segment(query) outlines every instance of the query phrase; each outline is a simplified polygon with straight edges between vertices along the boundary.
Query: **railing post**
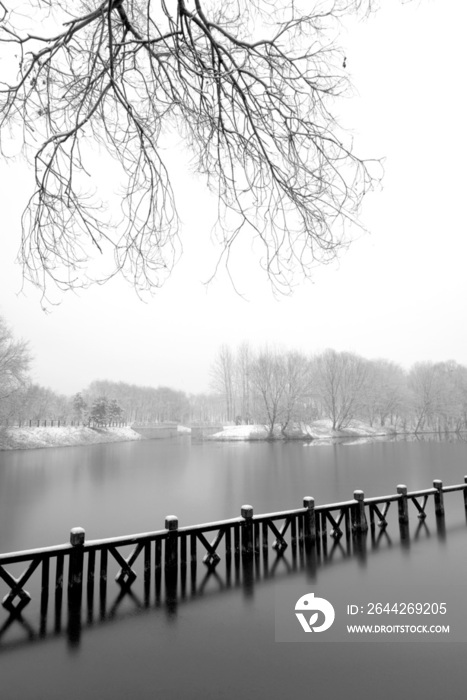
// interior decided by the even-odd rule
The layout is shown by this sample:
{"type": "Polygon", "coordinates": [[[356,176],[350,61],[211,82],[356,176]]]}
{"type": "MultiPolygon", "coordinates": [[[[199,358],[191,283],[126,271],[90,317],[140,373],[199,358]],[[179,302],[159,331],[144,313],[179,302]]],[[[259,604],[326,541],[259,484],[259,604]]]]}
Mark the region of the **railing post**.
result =
{"type": "Polygon", "coordinates": [[[171,568],[177,566],[178,552],[178,519],[175,515],[170,515],[165,518],[165,528],[168,532],[165,543],[165,568],[171,568]]]}
{"type": "Polygon", "coordinates": [[[85,531],[82,527],[76,527],[71,529],[70,534],[70,543],[74,549],[70,552],[68,582],[68,587],[70,602],[77,604],[81,602],[82,585],[83,577],[84,555],[85,531]]]}
{"type": "Polygon", "coordinates": [[[241,516],[245,519],[242,528],[242,554],[253,554],[253,507],[249,505],[245,505],[241,507],[241,516]]]}
{"type": "Polygon", "coordinates": [[[444,505],[443,492],[442,490],[443,486],[443,482],[440,480],[433,480],[433,486],[436,490],[436,493],[434,494],[435,508],[435,512],[436,516],[444,516],[445,511],[444,510],[444,505]]]}
{"type": "Polygon", "coordinates": [[[366,532],[368,528],[365,512],[364,493],[362,490],[355,490],[353,495],[356,502],[354,509],[355,514],[354,527],[357,532],[366,532]]]}
{"type": "Polygon", "coordinates": [[[399,524],[407,524],[409,521],[407,493],[408,490],[406,485],[397,485],[397,493],[401,495],[401,497],[398,502],[399,524]]]}
{"type": "Polygon", "coordinates": [[[304,518],[304,531],[305,541],[308,541],[312,543],[316,542],[316,529],[315,506],[315,499],[312,497],[305,497],[303,500],[303,506],[307,509],[304,518]]]}
{"type": "Polygon", "coordinates": [[[464,476],[464,482],[466,485],[466,489],[465,487],[463,493],[464,499],[464,505],[467,510],[467,476],[464,476]]]}

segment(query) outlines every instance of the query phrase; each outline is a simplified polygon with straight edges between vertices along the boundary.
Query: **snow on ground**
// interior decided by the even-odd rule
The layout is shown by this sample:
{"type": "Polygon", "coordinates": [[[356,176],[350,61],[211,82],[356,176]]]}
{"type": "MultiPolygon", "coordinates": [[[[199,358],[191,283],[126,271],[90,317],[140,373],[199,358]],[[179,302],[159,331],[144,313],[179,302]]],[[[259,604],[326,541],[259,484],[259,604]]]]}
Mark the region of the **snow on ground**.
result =
{"type": "Polygon", "coordinates": [[[212,435],[204,439],[223,440],[243,440],[266,439],[268,434],[267,428],[263,425],[236,425],[234,426],[227,426],[221,431],[212,435]]]}
{"type": "Polygon", "coordinates": [[[13,449],[27,449],[47,447],[67,446],[135,440],[140,440],[141,436],[129,427],[95,428],[63,426],[61,427],[38,427],[6,428],[0,429],[0,449],[4,450],[13,449]]]}
{"type": "MultiPolygon", "coordinates": [[[[19,449],[28,449],[45,447],[68,446],[145,439],[129,427],[111,428],[96,428],[63,426],[61,427],[42,427],[0,428],[0,450],[19,449]]],[[[351,438],[358,439],[375,437],[387,434],[382,428],[375,429],[359,421],[352,421],[346,429],[341,431],[333,431],[330,420],[320,420],[307,425],[297,425],[289,429],[288,434],[289,438],[307,441],[313,440],[321,444],[330,443],[336,438],[351,438]]],[[[254,425],[243,425],[227,426],[221,431],[204,438],[210,440],[226,440],[239,441],[264,440],[268,438],[268,427],[260,424],[254,425]]],[[[275,426],[273,439],[283,439],[279,425],[275,426]]],[[[191,429],[184,426],[178,426],[178,433],[190,433],[191,429]]]]}
{"type": "MultiPolygon", "coordinates": [[[[320,420],[314,422],[309,425],[301,425],[295,427],[289,431],[290,438],[307,440],[330,440],[334,438],[351,437],[359,438],[370,437],[388,434],[385,430],[380,428],[376,429],[360,421],[351,421],[348,427],[340,431],[332,430],[332,424],[330,420],[320,420]]],[[[266,425],[252,425],[226,426],[223,430],[208,437],[208,439],[215,440],[251,440],[266,439],[268,435],[268,429],[266,425]]],[[[274,439],[282,439],[280,426],[275,426],[274,433],[274,439]]]]}
{"type": "Polygon", "coordinates": [[[310,427],[312,436],[316,438],[323,437],[331,437],[335,438],[346,437],[372,437],[390,434],[391,431],[381,427],[375,428],[361,421],[356,420],[352,420],[346,428],[342,430],[332,430],[332,424],[330,420],[320,420],[312,423],[310,427]]]}

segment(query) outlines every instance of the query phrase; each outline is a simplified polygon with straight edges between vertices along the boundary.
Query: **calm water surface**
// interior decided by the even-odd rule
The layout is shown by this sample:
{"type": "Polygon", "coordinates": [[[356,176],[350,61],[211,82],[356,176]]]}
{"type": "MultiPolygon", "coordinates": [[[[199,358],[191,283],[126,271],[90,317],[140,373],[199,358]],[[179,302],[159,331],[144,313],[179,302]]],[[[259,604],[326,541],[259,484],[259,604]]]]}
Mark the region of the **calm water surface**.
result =
{"type": "MultiPolygon", "coordinates": [[[[226,578],[224,569],[207,578],[202,567],[194,585],[191,581],[170,604],[151,590],[145,603],[140,589],[121,600],[111,595],[103,612],[96,603],[93,615],[84,616],[78,635],[64,615],[61,627],[53,616],[41,630],[33,602],[25,609],[22,620],[6,625],[0,616],[0,667],[4,700],[72,698],[272,698],[307,696],[362,698],[414,698],[465,697],[464,670],[467,643],[345,643],[281,644],[274,641],[275,589],[290,582],[317,590],[333,599],[347,599],[353,590],[378,600],[378,592],[392,585],[412,597],[429,589],[445,593],[448,586],[467,584],[467,527],[461,494],[446,494],[445,526],[438,525],[430,509],[425,525],[421,525],[411,510],[410,536],[402,542],[394,513],[390,511],[388,532],[367,538],[357,555],[330,545],[311,569],[289,550],[280,562],[271,554],[267,565],[226,578]]],[[[398,483],[406,483],[410,490],[429,487],[435,477],[447,484],[461,483],[467,470],[467,444],[461,440],[325,445],[246,443],[191,443],[189,439],[170,440],[0,453],[0,552],[66,542],[71,526],[82,525],[88,539],[162,529],[165,514],[177,514],[181,526],[239,515],[241,504],[253,504],[256,513],[300,507],[303,496],[314,496],[317,504],[350,499],[355,488],[363,489],[368,496],[394,493],[398,483]]]]}

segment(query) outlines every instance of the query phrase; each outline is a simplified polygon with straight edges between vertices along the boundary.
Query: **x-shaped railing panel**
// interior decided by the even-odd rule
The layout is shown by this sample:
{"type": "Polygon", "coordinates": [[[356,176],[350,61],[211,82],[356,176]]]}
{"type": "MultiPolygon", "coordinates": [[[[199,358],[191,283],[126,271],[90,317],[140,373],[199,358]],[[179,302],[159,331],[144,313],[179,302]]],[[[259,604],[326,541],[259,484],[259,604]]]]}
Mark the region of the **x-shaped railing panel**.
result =
{"type": "Polygon", "coordinates": [[[379,520],[378,525],[379,527],[384,528],[387,526],[387,522],[386,517],[391,503],[392,502],[388,501],[384,503],[384,508],[382,512],[379,508],[375,503],[370,504],[370,513],[373,512],[377,515],[379,520]]]}
{"type": "Polygon", "coordinates": [[[338,516],[337,521],[333,516],[330,511],[325,511],[324,514],[325,516],[330,522],[333,527],[333,529],[330,534],[333,537],[337,539],[343,535],[343,531],[340,527],[341,523],[344,518],[346,513],[345,509],[341,509],[338,516]]]}
{"type": "Polygon", "coordinates": [[[279,530],[271,519],[266,522],[268,526],[275,535],[276,539],[272,546],[277,551],[281,552],[285,550],[288,545],[284,537],[291,522],[291,518],[285,518],[284,524],[280,530],[279,530]]]}
{"type": "Polygon", "coordinates": [[[428,495],[426,493],[424,496],[423,503],[421,506],[417,499],[414,495],[410,497],[412,501],[416,507],[419,512],[418,513],[418,518],[422,520],[423,520],[427,517],[426,514],[425,510],[427,503],[428,499],[428,495]]]}
{"type": "Polygon", "coordinates": [[[24,586],[41,562],[40,558],[32,560],[26,570],[22,573],[20,577],[16,578],[9,573],[4,567],[0,566],[0,576],[7,584],[11,590],[3,599],[2,604],[8,611],[20,611],[30,602],[31,598],[30,594],[24,590],[24,586]],[[13,602],[17,596],[20,599],[16,606],[13,602]]]}
{"type": "Polygon", "coordinates": [[[208,566],[214,568],[218,564],[220,560],[220,556],[217,554],[216,550],[226,532],[225,528],[221,528],[214,539],[210,544],[205,536],[199,532],[196,533],[196,536],[206,549],[207,553],[203,558],[203,562],[208,566]]]}
{"type": "Polygon", "coordinates": [[[137,574],[133,571],[132,566],[143,549],[145,544],[140,542],[134,549],[128,557],[124,558],[122,554],[113,546],[109,546],[108,549],[121,568],[114,579],[122,586],[130,586],[137,579],[137,574]]]}

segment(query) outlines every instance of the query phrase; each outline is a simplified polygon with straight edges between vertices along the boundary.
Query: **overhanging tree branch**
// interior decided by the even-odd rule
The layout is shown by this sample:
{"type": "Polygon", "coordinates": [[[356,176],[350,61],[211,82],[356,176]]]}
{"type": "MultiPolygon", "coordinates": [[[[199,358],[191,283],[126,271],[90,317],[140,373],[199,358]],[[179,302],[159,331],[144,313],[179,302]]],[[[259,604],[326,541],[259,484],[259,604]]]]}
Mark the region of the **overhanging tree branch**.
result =
{"type": "MultiPolygon", "coordinates": [[[[246,230],[259,239],[263,252],[262,264],[276,289],[287,290],[297,271],[308,276],[314,263],[331,261],[346,242],[345,224],[356,222],[363,195],[375,184],[367,163],[353,153],[352,146],[333,118],[334,101],[348,88],[340,54],[329,36],[335,22],[348,12],[371,9],[371,1],[325,0],[301,13],[296,3],[271,3],[266,0],[198,1],[114,0],[82,2],[79,11],[65,0],[38,3],[35,19],[39,25],[46,11],[52,26],[49,32],[22,32],[20,18],[2,6],[0,42],[16,51],[17,77],[0,81],[0,127],[9,126],[14,137],[21,134],[26,152],[33,155],[35,188],[24,215],[20,256],[26,278],[45,289],[51,280],[63,289],[86,286],[93,281],[102,282],[121,271],[141,292],[162,285],[180,252],[178,216],[170,178],[161,154],[164,130],[175,128],[182,134],[199,171],[218,198],[218,228],[225,262],[239,233],[246,230]],[[120,220],[115,221],[90,187],[96,145],[118,164],[125,181],[120,220]],[[103,253],[113,251],[114,268],[101,277],[91,277],[87,265],[94,251],[103,253]]],[[[5,136],[1,147],[7,152],[5,136]]]]}

